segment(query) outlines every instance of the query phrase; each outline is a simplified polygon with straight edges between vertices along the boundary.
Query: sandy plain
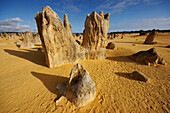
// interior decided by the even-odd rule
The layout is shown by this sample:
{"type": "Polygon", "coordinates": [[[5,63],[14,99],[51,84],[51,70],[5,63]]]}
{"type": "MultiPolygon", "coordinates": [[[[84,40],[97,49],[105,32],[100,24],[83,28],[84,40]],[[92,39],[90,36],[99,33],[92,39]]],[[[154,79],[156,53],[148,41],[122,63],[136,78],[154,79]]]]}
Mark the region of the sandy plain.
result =
{"type": "Polygon", "coordinates": [[[38,113],[47,112],[64,113],[68,112],[91,113],[95,112],[98,113],[105,113],[109,112],[112,113],[117,112],[126,113],[130,112],[135,113],[137,112],[144,113],[148,112],[155,113],[155,112],[162,113],[170,112],[170,48],[165,48],[165,46],[170,45],[170,34],[161,34],[155,39],[158,43],[154,45],[146,45],[142,44],[147,36],[139,36],[125,35],[123,39],[118,38],[113,40],[108,40],[109,43],[111,41],[115,43],[117,48],[114,50],[107,50],[108,57],[106,59],[92,60],[85,60],[79,61],[89,73],[92,78],[96,84],[96,96],[95,100],[84,107],[76,107],[66,99],[64,99],[60,102],[56,104],[54,101],[59,95],[57,89],[55,88],[56,84],[60,83],[69,79],[69,75],[74,64],[69,64],[61,66],[56,68],[50,69],[45,65],[45,57],[43,52],[37,50],[38,46],[34,48],[27,48],[21,49],[17,47],[15,43],[14,43],[16,39],[12,40],[0,39],[1,46],[0,44],[0,113],[13,112],[22,112],[26,113],[33,112],[38,113]],[[142,50],[147,50],[155,46],[157,52],[164,58],[168,65],[161,65],[156,67],[152,66],[149,66],[135,62],[128,58],[127,56],[142,50]],[[146,82],[139,81],[129,76],[129,72],[130,73],[134,71],[140,71],[150,78],[150,81],[145,83],[146,82]]]}

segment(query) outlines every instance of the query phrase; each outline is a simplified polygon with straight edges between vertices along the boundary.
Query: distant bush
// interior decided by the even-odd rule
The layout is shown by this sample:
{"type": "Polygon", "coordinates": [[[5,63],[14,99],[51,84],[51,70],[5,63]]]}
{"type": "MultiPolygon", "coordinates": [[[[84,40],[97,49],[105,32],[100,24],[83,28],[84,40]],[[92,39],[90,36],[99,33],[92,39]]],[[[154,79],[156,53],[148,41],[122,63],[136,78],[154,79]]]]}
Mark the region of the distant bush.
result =
{"type": "Polygon", "coordinates": [[[147,32],[142,30],[140,30],[140,35],[146,35],[147,32]]]}

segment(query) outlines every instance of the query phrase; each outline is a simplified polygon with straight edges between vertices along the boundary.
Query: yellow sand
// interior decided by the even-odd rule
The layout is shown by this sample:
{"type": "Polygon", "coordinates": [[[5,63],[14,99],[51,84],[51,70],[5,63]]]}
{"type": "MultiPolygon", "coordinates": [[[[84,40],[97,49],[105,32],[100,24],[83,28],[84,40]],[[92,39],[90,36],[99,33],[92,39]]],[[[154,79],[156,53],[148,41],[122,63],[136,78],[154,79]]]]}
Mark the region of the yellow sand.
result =
{"type": "Polygon", "coordinates": [[[71,112],[103,113],[112,112],[110,113],[119,112],[125,113],[130,112],[138,112],[142,113],[149,112],[160,112],[158,113],[166,112],[170,112],[170,66],[170,48],[165,48],[165,46],[170,45],[170,35],[163,35],[158,36],[156,40],[159,43],[155,45],[146,45],[142,44],[147,36],[139,36],[135,38],[129,36],[124,36],[124,39],[120,39],[110,40],[116,44],[117,50],[107,50],[108,58],[104,59],[96,60],[87,60],[79,61],[90,74],[90,75],[96,84],[96,96],[95,100],[84,107],[77,108],[71,103],[65,99],[57,104],[53,101],[57,98],[58,93],[56,87],[55,89],[56,84],[64,81],[68,80],[69,74],[74,64],[70,64],[51,69],[45,66],[45,58],[43,53],[36,50],[38,49],[31,49],[27,48],[23,49],[19,49],[14,43],[16,39],[7,41],[3,39],[0,42],[1,43],[8,43],[5,45],[0,45],[0,113],[13,112],[21,112],[26,113],[33,112],[37,113],[48,112],[54,112],[58,113],[62,112],[66,113],[71,112]],[[126,57],[126,55],[130,55],[142,50],[146,50],[154,46],[159,54],[164,58],[168,65],[162,66],[162,65],[157,67],[149,66],[134,62],[126,57]],[[140,71],[147,75],[151,80],[147,83],[135,80],[127,75],[134,71],[140,71]]]}

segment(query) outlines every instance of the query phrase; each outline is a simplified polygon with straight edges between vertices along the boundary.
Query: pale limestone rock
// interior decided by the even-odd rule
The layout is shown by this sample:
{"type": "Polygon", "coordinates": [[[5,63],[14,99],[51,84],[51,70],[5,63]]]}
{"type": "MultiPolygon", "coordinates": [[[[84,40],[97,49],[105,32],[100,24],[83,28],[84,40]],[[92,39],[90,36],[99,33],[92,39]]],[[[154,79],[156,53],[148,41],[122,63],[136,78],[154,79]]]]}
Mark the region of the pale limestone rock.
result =
{"type": "Polygon", "coordinates": [[[41,44],[41,42],[39,34],[35,33],[33,35],[33,41],[34,45],[37,44],[41,44]]]}
{"type": "Polygon", "coordinates": [[[155,49],[156,48],[152,48],[146,51],[140,51],[130,56],[130,58],[137,62],[140,62],[146,64],[150,66],[151,65],[156,66],[160,64],[165,65],[165,62],[163,58],[158,55],[158,54],[155,49]]]}
{"type": "Polygon", "coordinates": [[[154,28],[152,31],[153,32],[150,32],[145,41],[144,44],[155,44],[157,42],[153,42],[158,33],[157,32],[154,28]]]}
{"type": "Polygon", "coordinates": [[[77,44],[72,35],[72,27],[68,20],[66,13],[64,16],[64,21],[62,22],[58,15],[48,6],[45,7],[43,7],[43,9],[41,13],[37,12],[35,16],[36,22],[38,27],[38,31],[40,35],[41,40],[44,50],[46,58],[46,64],[51,68],[59,66],[65,64],[73,63],[77,62],[80,58],[84,58],[82,52],[80,52],[80,46],[77,44]]]}
{"type": "Polygon", "coordinates": [[[46,59],[46,64],[51,68],[59,66],[64,64],[75,63],[80,59],[92,59],[105,58],[106,56],[105,46],[109,24],[109,14],[104,15],[102,11],[100,14],[101,15],[99,15],[94,12],[90,15],[88,15],[85,23],[85,27],[83,39],[82,46],[77,43],[73,37],[72,32],[72,27],[68,20],[66,13],[64,16],[64,21],[62,22],[58,15],[48,6],[44,7],[41,13],[37,12],[35,16],[36,21],[42,44],[45,53],[46,59]]]}
{"type": "Polygon", "coordinates": [[[23,36],[23,41],[20,46],[20,48],[25,47],[34,47],[33,40],[33,35],[28,31],[26,31],[24,38],[23,36]]]}
{"type": "Polygon", "coordinates": [[[86,58],[88,59],[92,59],[105,58],[106,56],[106,49],[105,51],[106,43],[107,36],[109,25],[109,17],[110,13],[104,15],[102,10],[100,13],[101,14],[97,14],[94,10],[91,15],[88,14],[86,18],[85,24],[85,28],[83,34],[83,39],[82,46],[88,50],[88,54],[86,54],[86,58]]]}
{"type": "MultiPolygon", "coordinates": [[[[68,82],[64,82],[59,84],[57,84],[56,88],[58,89],[60,94],[61,94],[61,98],[64,96],[65,97],[71,102],[78,107],[84,106],[95,99],[96,91],[95,92],[96,87],[94,82],[91,78],[88,72],[83,67],[81,64],[76,64],[72,69],[72,70],[70,74],[70,80],[68,82]]],[[[60,98],[56,101],[57,103],[58,101],[60,98]]]]}

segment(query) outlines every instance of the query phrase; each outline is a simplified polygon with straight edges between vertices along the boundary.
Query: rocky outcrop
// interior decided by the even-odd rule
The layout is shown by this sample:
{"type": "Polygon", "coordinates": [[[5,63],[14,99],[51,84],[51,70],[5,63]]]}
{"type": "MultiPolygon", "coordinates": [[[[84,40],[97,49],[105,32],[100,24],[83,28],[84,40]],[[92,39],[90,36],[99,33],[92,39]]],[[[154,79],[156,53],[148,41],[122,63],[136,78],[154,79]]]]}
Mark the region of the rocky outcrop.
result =
{"type": "Polygon", "coordinates": [[[70,78],[68,82],[64,82],[59,84],[57,84],[56,88],[58,89],[60,94],[64,96],[71,102],[78,107],[87,105],[87,104],[95,99],[96,91],[96,87],[94,82],[91,78],[88,72],[87,73],[87,69],[86,71],[81,64],[76,64],[72,69],[71,73],[70,74],[70,78]]]}
{"type": "Polygon", "coordinates": [[[113,42],[109,42],[106,47],[106,49],[113,49],[111,50],[115,49],[115,44],[113,42]]]}
{"type": "Polygon", "coordinates": [[[150,32],[145,41],[144,44],[155,44],[157,42],[153,42],[158,33],[157,32],[154,28],[152,31],[153,32],[150,32]]]}
{"type": "Polygon", "coordinates": [[[46,63],[50,68],[59,66],[65,64],[73,63],[77,62],[80,58],[83,58],[83,54],[80,51],[80,47],[74,39],[72,35],[72,27],[68,20],[68,18],[66,14],[64,16],[64,21],[62,22],[58,15],[48,6],[47,7],[43,7],[43,9],[41,13],[37,12],[35,16],[36,21],[42,44],[42,46],[43,46],[46,58],[46,63]]]}
{"type": "Polygon", "coordinates": [[[85,28],[83,34],[83,39],[82,46],[88,50],[89,51],[87,55],[86,53],[86,58],[88,59],[92,59],[105,58],[106,56],[106,51],[105,51],[107,35],[109,26],[109,17],[110,13],[104,15],[102,10],[100,13],[101,14],[97,14],[94,10],[91,15],[88,14],[86,18],[85,24],[85,28]]]}
{"type": "Polygon", "coordinates": [[[44,6],[41,13],[37,12],[35,16],[35,18],[37,25],[38,29],[38,33],[40,34],[41,41],[43,46],[46,58],[46,63],[50,68],[59,66],[64,64],[75,63],[80,59],[95,59],[102,58],[106,57],[105,45],[109,24],[109,14],[105,15],[101,11],[100,15],[96,14],[96,12],[94,12],[90,15],[88,15],[85,23],[84,38],[81,46],[77,43],[73,37],[72,32],[72,27],[68,20],[66,13],[64,16],[64,21],[62,22],[58,15],[48,6],[45,7],[44,6]]]}
{"type": "Polygon", "coordinates": [[[25,47],[34,47],[33,41],[33,37],[31,33],[28,31],[26,31],[24,38],[23,36],[23,41],[20,46],[20,48],[25,47]]]}
{"type": "Polygon", "coordinates": [[[130,56],[130,58],[137,62],[140,62],[148,65],[152,65],[156,66],[160,64],[165,65],[165,62],[163,58],[159,56],[155,49],[156,48],[152,48],[146,51],[141,51],[137,53],[130,56]]]}

